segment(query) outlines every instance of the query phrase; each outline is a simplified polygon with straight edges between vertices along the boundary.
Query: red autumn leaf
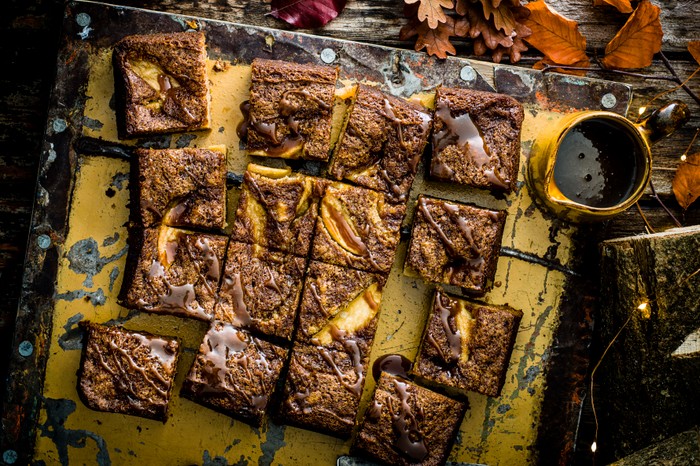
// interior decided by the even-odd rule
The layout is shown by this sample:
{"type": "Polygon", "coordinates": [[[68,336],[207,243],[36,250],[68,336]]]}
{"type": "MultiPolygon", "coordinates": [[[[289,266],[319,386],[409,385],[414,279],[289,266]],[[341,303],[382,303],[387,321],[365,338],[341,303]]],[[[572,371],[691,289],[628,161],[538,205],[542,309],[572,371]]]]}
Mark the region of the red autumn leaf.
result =
{"type": "Polygon", "coordinates": [[[594,0],[594,6],[605,6],[603,5],[611,6],[615,8],[622,13],[632,13],[633,9],[631,4],[631,0],[594,0]]]}
{"type": "Polygon", "coordinates": [[[428,54],[436,56],[440,58],[446,58],[448,53],[453,55],[457,52],[449,39],[450,36],[458,36],[462,37],[466,36],[468,29],[468,25],[465,20],[460,20],[456,21],[449,16],[444,23],[439,23],[435,29],[430,28],[427,22],[418,21],[416,18],[412,18],[400,31],[400,39],[404,40],[418,35],[414,50],[419,51],[424,48],[428,54]]]}
{"type": "Polygon", "coordinates": [[[688,43],[688,49],[691,54],[698,64],[700,64],[700,41],[692,41],[688,43]]]}
{"type": "Polygon", "coordinates": [[[429,28],[433,29],[437,28],[439,23],[445,23],[447,17],[444,12],[443,8],[453,8],[453,0],[403,0],[408,4],[412,4],[420,1],[417,16],[418,20],[427,22],[429,28]]]}
{"type": "Polygon", "coordinates": [[[661,50],[663,33],[659,17],[660,9],[646,0],[642,0],[634,12],[616,35],[607,45],[605,49],[605,55],[600,62],[607,68],[643,68],[649,66],[652,62],[653,55],[661,50]]]}
{"type": "Polygon", "coordinates": [[[700,152],[687,156],[686,160],[681,162],[676,171],[672,184],[672,188],[675,196],[680,206],[685,210],[700,196],[700,152]]]}
{"type": "Polygon", "coordinates": [[[282,20],[295,27],[309,29],[323,26],[338,16],[338,14],[344,9],[347,0],[272,0],[270,15],[274,17],[282,20]]]}
{"type": "Polygon", "coordinates": [[[526,8],[530,10],[530,17],[523,20],[523,24],[532,30],[532,35],[526,39],[528,43],[540,51],[553,62],[562,65],[569,65],[586,60],[586,40],[579,31],[577,23],[564,17],[552,9],[543,1],[535,1],[527,4],[526,8]]]}

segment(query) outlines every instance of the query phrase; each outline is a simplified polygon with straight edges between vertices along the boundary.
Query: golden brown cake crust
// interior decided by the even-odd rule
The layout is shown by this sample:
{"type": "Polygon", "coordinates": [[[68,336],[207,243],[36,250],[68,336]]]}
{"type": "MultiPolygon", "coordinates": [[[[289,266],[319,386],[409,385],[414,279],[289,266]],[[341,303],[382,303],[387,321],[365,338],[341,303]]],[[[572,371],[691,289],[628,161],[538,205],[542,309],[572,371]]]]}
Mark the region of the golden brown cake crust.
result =
{"type": "Polygon", "coordinates": [[[352,447],[352,451],[363,453],[388,464],[408,466],[412,465],[435,466],[444,464],[449,454],[452,443],[466,410],[465,404],[419,386],[405,379],[382,372],[372,398],[352,447]]]}
{"type": "Polygon", "coordinates": [[[516,187],[520,158],[520,136],[524,113],[522,105],[512,97],[506,95],[467,89],[455,89],[442,87],[437,90],[433,137],[433,152],[430,171],[431,176],[440,180],[451,181],[476,187],[511,192],[516,187]]]}
{"type": "Polygon", "coordinates": [[[151,312],[177,315],[202,320],[210,320],[214,313],[214,309],[217,299],[217,292],[227,241],[227,237],[208,234],[188,232],[184,230],[166,227],[143,229],[131,229],[129,236],[129,250],[124,280],[119,296],[120,303],[131,309],[139,309],[151,312]]]}
{"type": "Polygon", "coordinates": [[[406,261],[407,271],[415,272],[428,281],[449,284],[462,287],[473,293],[483,294],[488,290],[495,273],[506,216],[506,211],[496,211],[439,199],[432,198],[420,195],[417,202],[411,238],[406,261]]]}
{"type": "Polygon", "coordinates": [[[522,317],[522,312],[506,306],[498,306],[469,301],[449,295],[438,289],[435,294],[432,308],[412,373],[428,382],[463,391],[473,391],[490,396],[499,396],[504,383],[510,358],[520,322],[522,317]]]}
{"type": "Polygon", "coordinates": [[[260,246],[231,241],[228,247],[225,270],[219,294],[220,299],[216,309],[215,318],[220,321],[251,329],[264,335],[286,339],[291,339],[301,293],[304,270],[306,263],[305,259],[280,252],[276,252],[260,246]]]}
{"type": "Polygon", "coordinates": [[[225,225],[226,183],[226,156],[223,152],[204,149],[185,148],[181,149],[139,149],[135,151],[137,157],[136,172],[131,185],[134,189],[134,199],[138,199],[138,208],[133,210],[137,215],[135,221],[138,225],[146,227],[156,226],[162,223],[171,226],[188,227],[206,229],[223,229],[225,225]]]}
{"type": "Polygon", "coordinates": [[[183,385],[182,394],[195,401],[255,426],[261,425],[281,371],[287,356],[288,350],[257,338],[245,331],[216,321],[205,335],[197,356],[183,385]]]}
{"type": "Polygon", "coordinates": [[[399,241],[400,226],[406,209],[405,205],[388,203],[382,193],[367,189],[340,183],[333,183],[327,187],[321,203],[321,212],[317,221],[312,251],[312,259],[358,269],[386,273],[392,268],[395,251],[399,241]]]}
{"type": "Polygon", "coordinates": [[[289,158],[299,158],[322,161],[328,160],[330,147],[331,121],[335,92],[335,85],[338,75],[337,67],[323,66],[262,59],[255,59],[252,64],[252,77],[247,132],[247,151],[254,155],[289,158]]]}
{"type": "Polygon", "coordinates": [[[348,118],[346,129],[339,142],[329,168],[329,174],[337,180],[348,179],[361,186],[384,192],[389,200],[397,202],[405,202],[412,184],[429,135],[431,126],[431,116],[426,109],[418,105],[384,93],[375,88],[360,84],[348,118]]]}
{"type": "Polygon", "coordinates": [[[147,333],[126,330],[120,327],[101,325],[85,321],[80,324],[87,332],[87,338],[84,346],[78,384],[78,390],[82,399],[89,408],[107,412],[128,414],[158,420],[165,422],[175,376],[180,349],[180,342],[175,338],[158,336],[147,333]]]}
{"type": "Polygon", "coordinates": [[[204,34],[200,32],[181,32],[126,36],[114,46],[113,59],[115,71],[115,82],[120,103],[120,135],[129,138],[142,135],[204,129],[209,128],[210,118],[210,97],[206,63],[207,54],[204,34]]]}
{"type": "Polygon", "coordinates": [[[247,169],[244,175],[244,181],[231,237],[237,241],[257,244],[303,257],[307,256],[310,250],[314,227],[318,214],[319,204],[328,181],[295,173],[279,178],[272,178],[247,169]]]}

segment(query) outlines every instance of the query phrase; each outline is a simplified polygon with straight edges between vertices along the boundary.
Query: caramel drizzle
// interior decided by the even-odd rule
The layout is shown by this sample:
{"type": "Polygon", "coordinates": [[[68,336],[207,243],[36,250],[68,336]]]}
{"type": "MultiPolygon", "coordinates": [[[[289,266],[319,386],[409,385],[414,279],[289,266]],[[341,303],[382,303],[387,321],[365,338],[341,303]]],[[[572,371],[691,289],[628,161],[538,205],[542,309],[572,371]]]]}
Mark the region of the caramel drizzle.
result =
{"type": "Polygon", "coordinates": [[[467,241],[471,250],[478,256],[482,255],[481,254],[475,242],[473,235],[473,230],[467,223],[460,215],[459,208],[455,205],[448,203],[444,203],[444,208],[448,213],[453,215],[456,220],[457,225],[464,237],[467,241]]]}
{"type": "MultiPolygon", "coordinates": [[[[492,160],[490,152],[479,129],[474,123],[468,112],[454,118],[446,102],[440,101],[437,105],[435,115],[444,123],[444,127],[438,132],[434,133],[433,142],[436,152],[441,152],[447,145],[456,144],[459,148],[469,148],[467,153],[475,164],[482,170],[489,181],[494,184],[503,188],[508,188],[510,181],[503,177],[500,161],[497,157],[495,167],[484,169],[492,160]]],[[[448,177],[455,172],[438,158],[436,162],[438,166],[433,174],[439,177],[448,177]]]]}
{"type": "Polygon", "coordinates": [[[438,289],[435,296],[435,305],[440,315],[441,323],[450,348],[450,358],[446,358],[441,348],[433,338],[428,339],[438,351],[444,361],[448,363],[455,362],[459,357],[461,353],[461,334],[459,330],[452,330],[449,321],[450,317],[454,318],[458,309],[449,297],[445,296],[449,304],[447,307],[443,303],[443,293],[438,289]]]}
{"type": "Polygon", "coordinates": [[[160,93],[163,97],[163,107],[166,107],[167,102],[171,102],[182,110],[190,120],[190,122],[194,122],[198,121],[197,117],[191,113],[189,109],[177,100],[175,93],[176,87],[173,87],[169,76],[163,74],[159,74],[157,79],[160,90],[160,93]]]}
{"type": "Polygon", "coordinates": [[[419,208],[424,217],[438,234],[445,245],[448,251],[451,256],[456,256],[456,249],[454,245],[451,240],[447,237],[445,233],[436,221],[435,221],[427,207],[427,203],[425,198],[421,197],[418,202],[419,208]]]}
{"type": "Polygon", "coordinates": [[[247,170],[244,174],[244,179],[248,187],[253,191],[255,196],[258,200],[263,206],[265,210],[269,215],[268,216],[271,220],[277,231],[280,235],[284,234],[281,223],[277,218],[273,215],[274,209],[270,209],[270,204],[266,196],[263,192],[261,188],[253,176],[247,170]]]}
{"type": "Polygon", "coordinates": [[[339,226],[338,230],[344,241],[351,246],[352,250],[360,251],[360,255],[365,256],[369,256],[369,251],[366,245],[360,236],[355,231],[353,227],[339,211],[334,206],[327,202],[325,204],[334,222],[339,226]]]}
{"type": "Polygon", "coordinates": [[[381,176],[389,187],[391,191],[392,197],[400,202],[404,202],[406,199],[406,193],[402,192],[402,187],[390,178],[386,169],[379,170],[381,176]]]}
{"type": "Polygon", "coordinates": [[[351,357],[356,378],[354,383],[349,382],[347,376],[341,371],[333,360],[329,352],[324,348],[320,348],[320,353],[323,358],[331,367],[341,385],[357,398],[361,396],[364,379],[364,367],[361,360],[361,353],[358,344],[354,339],[348,338],[345,332],[332,325],[330,329],[332,338],[342,344],[346,351],[351,357]]]}
{"type": "Polygon", "coordinates": [[[406,148],[406,144],[403,137],[403,132],[402,125],[407,123],[399,118],[394,114],[393,108],[388,99],[384,98],[384,106],[382,111],[382,115],[390,121],[392,125],[396,126],[400,144],[404,148],[406,148]]]}
{"type": "MultiPolygon", "coordinates": [[[[389,398],[388,408],[391,416],[394,430],[397,435],[393,445],[401,454],[413,462],[422,462],[428,455],[428,450],[424,442],[417,417],[408,403],[409,394],[407,389],[408,384],[396,379],[392,379],[396,390],[400,398],[398,409],[395,405],[393,398],[389,398]]],[[[418,417],[423,418],[422,411],[419,406],[418,417]]]]}
{"type": "Polygon", "coordinates": [[[264,286],[273,290],[277,292],[281,296],[283,295],[281,290],[276,281],[272,269],[264,265],[263,270],[269,274],[269,278],[264,281],[264,286]]]}
{"type": "Polygon", "coordinates": [[[234,315],[231,323],[234,325],[246,326],[251,324],[253,320],[244,301],[245,291],[242,285],[241,280],[240,273],[233,273],[233,278],[225,274],[224,281],[225,291],[229,293],[233,299],[233,305],[234,315]]]}
{"type": "Polygon", "coordinates": [[[318,279],[317,278],[316,282],[309,281],[309,287],[311,291],[311,293],[313,297],[314,298],[323,314],[327,314],[326,313],[318,287],[317,283],[318,279]]]}
{"type": "Polygon", "coordinates": [[[207,335],[205,342],[209,350],[203,357],[204,364],[202,365],[204,372],[207,376],[209,385],[205,391],[233,396],[228,390],[234,391],[250,405],[256,409],[261,410],[266,407],[268,398],[266,394],[258,395],[248,393],[240,388],[235,382],[229,368],[229,363],[236,364],[243,368],[249,381],[255,383],[260,392],[265,392],[267,388],[264,379],[263,372],[268,374],[272,372],[269,362],[261,349],[257,340],[251,337],[247,340],[241,337],[245,335],[226,325],[222,330],[218,330],[207,335]],[[256,358],[252,357],[245,350],[252,344],[255,348],[256,358]]]}

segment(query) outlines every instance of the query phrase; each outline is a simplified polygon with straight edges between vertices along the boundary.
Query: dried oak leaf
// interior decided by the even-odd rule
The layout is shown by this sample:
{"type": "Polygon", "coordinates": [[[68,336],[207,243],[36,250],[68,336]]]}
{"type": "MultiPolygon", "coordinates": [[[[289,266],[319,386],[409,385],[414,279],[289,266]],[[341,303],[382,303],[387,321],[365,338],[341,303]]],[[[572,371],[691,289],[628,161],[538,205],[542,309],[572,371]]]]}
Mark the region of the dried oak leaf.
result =
{"type": "Polygon", "coordinates": [[[522,22],[532,30],[532,35],[526,39],[529,44],[540,51],[554,63],[562,65],[569,65],[586,60],[586,38],[579,32],[577,23],[564,17],[552,9],[543,1],[537,1],[526,4],[526,8],[530,10],[530,16],[522,22]]]}
{"type": "MultiPolygon", "coordinates": [[[[499,45],[505,47],[511,47],[513,44],[513,39],[510,35],[506,35],[503,31],[496,29],[484,16],[482,8],[479,3],[471,3],[465,2],[464,8],[466,17],[469,24],[469,37],[473,39],[481,38],[488,49],[496,49],[499,45]]],[[[480,55],[476,50],[476,39],[475,42],[475,54],[480,55]]]]}
{"type": "Polygon", "coordinates": [[[406,4],[413,4],[420,1],[417,16],[418,20],[426,22],[431,29],[436,29],[439,23],[444,23],[448,20],[443,8],[451,9],[454,5],[453,0],[404,0],[406,4]]]}
{"type": "Polygon", "coordinates": [[[344,9],[347,0],[272,0],[270,15],[298,28],[315,28],[323,26],[338,16],[338,14],[344,9]]]}
{"type": "Polygon", "coordinates": [[[690,42],[689,42],[687,47],[689,51],[698,64],[700,64],[700,41],[692,41],[690,42]]]}
{"type": "Polygon", "coordinates": [[[615,8],[622,13],[630,13],[634,10],[631,4],[631,0],[594,0],[594,6],[611,6],[615,8]]]}
{"type": "Polygon", "coordinates": [[[672,188],[675,196],[680,206],[685,210],[700,196],[700,152],[687,156],[686,160],[681,162],[678,167],[672,183],[672,188]]]}
{"type": "Polygon", "coordinates": [[[425,21],[420,21],[416,18],[411,18],[408,23],[401,28],[400,35],[402,41],[414,36],[418,36],[415,45],[415,50],[419,51],[425,48],[427,53],[442,58],[446,58],[448,53],[453,55],[457,52],[449,39],[452,36],[466,37],[468,30],[468,25],[465,19],[461,19],[456,21],[450,17],[446,17],[446,22],[438,24],[436,28],[430,28],[429,24],[425,21]]]}
{"type": "Polygon", "coordinates": [[[487,0],[482,1],[484,16],[487,20],[492,19],[496,29],[503,31],[507,36],[511,36],[515,29],[516,21],[515,17],[511,9],[511,7],[505,4],[501,4],[497,7],[493,7],[491,2],[487,0]]]}
{"type": "Polygon", "coordinates": [[[659,18],[660,9],[646,0],[642,0],[625,24],[605,48],[605,55],[600,62],[607,68],[643,68],[650,65],[654,54],[660,51],[662,43],[663,32],[659,18]]]}

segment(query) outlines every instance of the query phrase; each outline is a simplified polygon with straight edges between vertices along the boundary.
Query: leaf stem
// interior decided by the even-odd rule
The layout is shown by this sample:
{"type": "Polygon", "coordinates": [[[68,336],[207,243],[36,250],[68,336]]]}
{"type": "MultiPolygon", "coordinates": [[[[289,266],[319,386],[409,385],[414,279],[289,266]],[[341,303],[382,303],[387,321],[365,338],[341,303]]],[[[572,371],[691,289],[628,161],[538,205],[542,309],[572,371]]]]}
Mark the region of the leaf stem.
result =
{"type": "Polygon", "coordinates": [[[678,227],[682,227],[682,225],[679,221],[663,202],[658,195],[654,187],[652,180],[649,180],[649,185],[652,192],[652,196],[659,204],[665,211],[670,217],[676,225],[678,227]]]}
{"type": "Polygon", "coordinates": [[[700,105],[700,98],[687,86],[686,81],[681,80],[681,79],[675,70],[670,62],[662,51],[658,51],[662,61],[671,74],[674,76],[676,81],[684,91],[700,105]]]}

